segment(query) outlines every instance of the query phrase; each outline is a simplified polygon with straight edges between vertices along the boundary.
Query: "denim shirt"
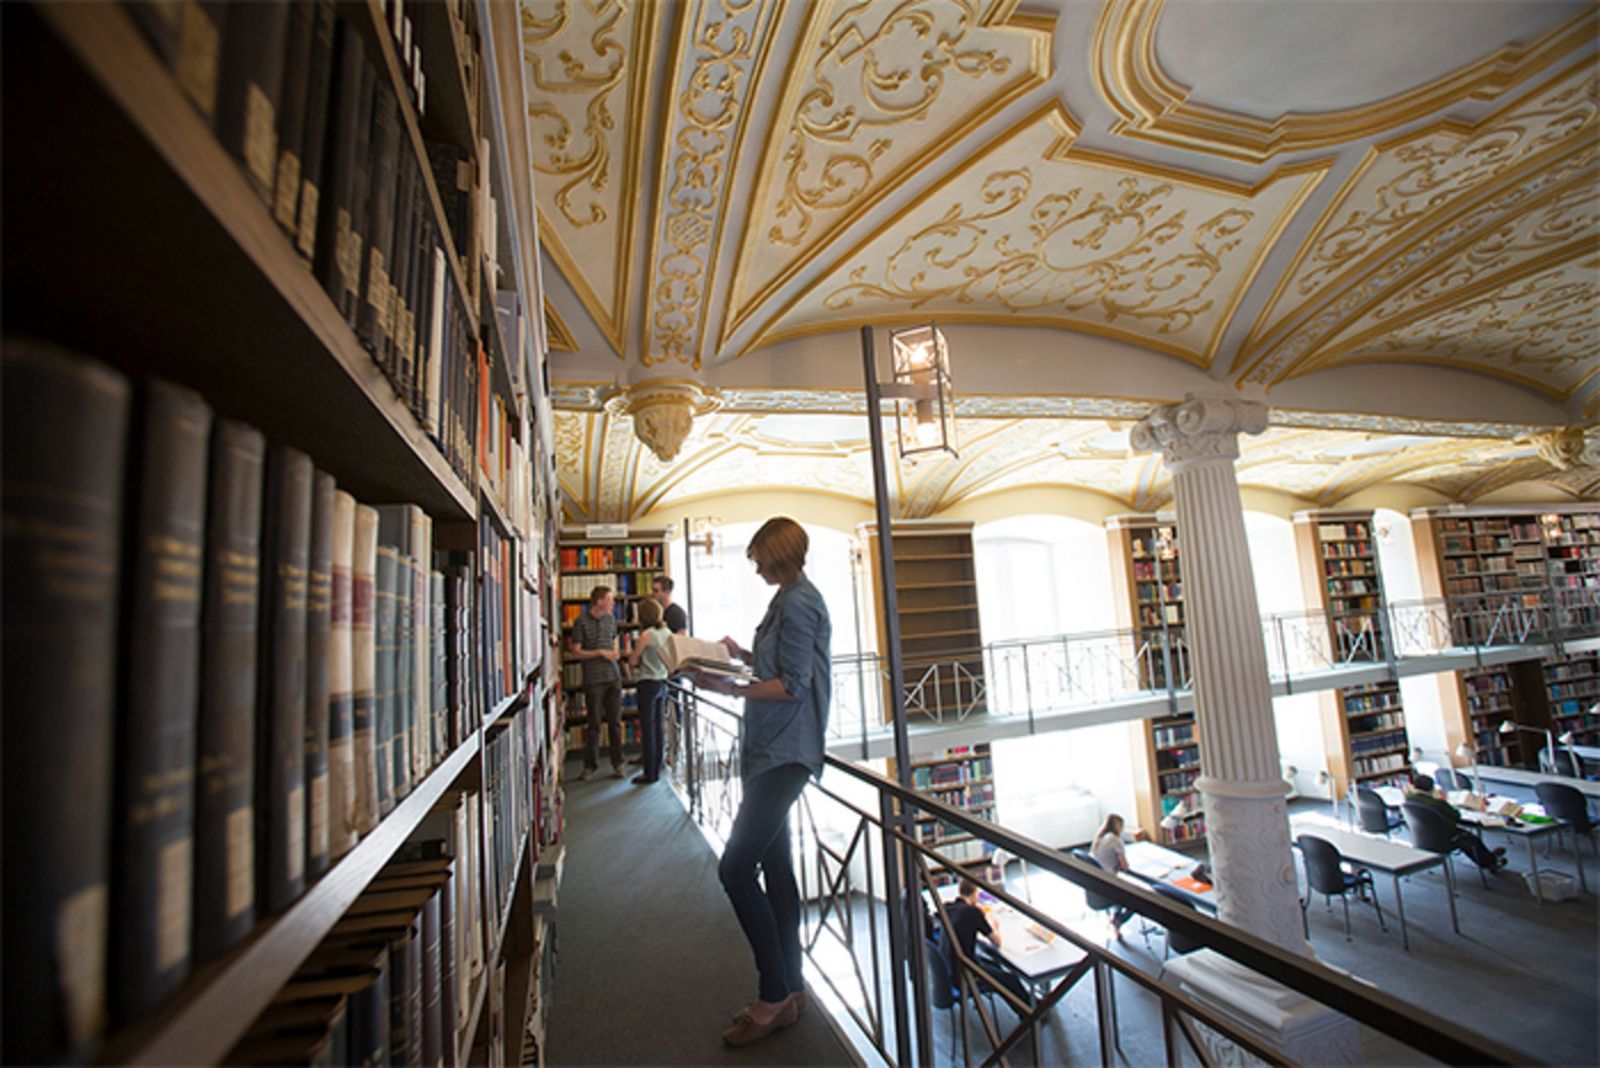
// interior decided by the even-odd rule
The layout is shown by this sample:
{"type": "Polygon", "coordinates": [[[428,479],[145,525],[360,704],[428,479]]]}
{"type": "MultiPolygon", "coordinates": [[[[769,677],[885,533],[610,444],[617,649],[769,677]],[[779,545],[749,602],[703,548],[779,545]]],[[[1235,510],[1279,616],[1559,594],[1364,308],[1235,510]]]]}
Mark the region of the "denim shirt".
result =
{"type": "Polygon", "coordinates": [[[831,623],[823,597],[802,572],[793,584],[776,592],[753,641],[754,672],[760,680],[779,678],[793,700],[746,699],[742,751],[743,776],[747,781],[768,770],[787,764],[801,764],[820,778],[824,760],[825,738],[831,698],[831,623]]]}

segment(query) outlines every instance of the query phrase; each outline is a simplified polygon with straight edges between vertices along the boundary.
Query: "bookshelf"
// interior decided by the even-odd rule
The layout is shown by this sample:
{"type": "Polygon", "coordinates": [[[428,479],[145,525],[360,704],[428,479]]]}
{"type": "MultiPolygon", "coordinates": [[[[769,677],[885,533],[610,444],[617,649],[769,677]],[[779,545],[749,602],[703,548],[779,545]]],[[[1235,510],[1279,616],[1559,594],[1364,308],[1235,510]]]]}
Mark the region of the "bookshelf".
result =
{"type": "MultiPolygon", "coordinates": [[[[1114,607],[1119,628],[1128,631],[1126,655],[1136,662],[1141,689],[1164,690],[1170,686],[1181,690],[1189,687],[1189,664],[1183,638],[1186,618],[1177,525],[1172,517],[1164,515],[1111,516],[1106,522],[1114,607]]],[[[1202,796],[1193,786],[1200,774],[1200,757],[1193,713],[1183,712],[1130,723],[1137,822],[1151,840],[1168,845],[1185,845],[1205,840],[1205,820],[1202,796]],[[1169,828],[1160,824],[1182,805],[1184,814],[1169,828]]]]}
{"type": "Polygon", "coordinates": [[[1600,623],[1600,507],[1571,505],[1504,510],[1459,507],[1419,509],[1411,512],[1425,597],[1445,599],[1451,611],[1451,640],[1458,645],[1505,643],[1527,616],[1568,636],[1590,635],[1600,623]]]}
{"type": "MultiPolygon", "coordinates": [[[[604,584],[614,593],[613,612],[617,620],[619,648],[624,657],[631,653],[639,633],[637,604],[651,595],[653,578],[666,573],[668,528],[635,528],[617,536],[590,536],[585,527],[564,527],[559,540],[561,645],[564,650],[572,624],[587,610],[590,590],[604,584]]],[[[567,743],[571,748],[582,748],[581,721],[586,721],[580,661],[566,661],[563,666],[564,705],[568,721],[574,721],[567,743]]],[[[624,668],[622,701],[623,749],[636,751],[641,743],[635,689],[624,668]]]]}
{"type": "MultiPolygon", "coordinates": [[[[1386,657],[1385,596],[1371,511],[1319,511],[1294,512],[1293,521],[1304,599],[1308,608],[1323,614],[1327,623],[1329,651],[1335,662],[1380,662],[1386,657]]],[[[1402,780],[1410,760],[1404,708],[1397,682],[1386,682],[1321,691],[1317,696],[1328,767],[1340,795],[1347,794],[1352,785],[1370,786],[1402,780]]]]}
{"type": "Polygon", "coordinates": [[[1503,720],[1544,731],[1551,723],[1551,713],[1539,660],[1524,660],[1438,675],[1447,749],[1453,755],[1463,742],[1477,751],[1476,761],[1482,765],[1535,768],[1540,744],[1523,730],[1503,734],[1498,730],[1503,720]]]}
{"type": "MultiPolygon", "coordinates": [[[[994,763],[989,742],[945,749],[937,753],[912,756],[912,786],[944,804],[992,822],[996,819],[994,763]]],[[[994,846],[931,816],[919,815],[916,819],[916,834],[919,842],[947,858],[961,869],[988,864],[994,846]]],[[[949,867],[930,863],[936,886],[955,881],[956,875],[949,867]]],[[[895,774],[892,757],[888,774],[895,774]]]]}
{"type": "MultiPolygon", "coordinates": [[[[951,717],[958,719],[987,711],[985,676],[971,521],[897,520],[892,525],[892,552],[908,716],[951,717]]],[[[871,589],[881,592],[884,587],[875,522],[857,527],[870,561],[871,589]]],[[[871,615],[877,620],[877,648],[887,649],[888,639],[878,597],[871,615]]],[[[885,718],[892,716],[892,698],[884,693],[885,718]]]]}
{"type": "Polygon", "coordinates": [[[1552,731],[1557,736],[1570,731],[1578,745],[1594,745],[1600,736],[1600,714],[1592,710],[1600,700],[1600,653],[1592,650],[1547,658],[1542,663],[1542,679],[1548,703],[1552,731]]]}
{"type": "MultiPolygon", "coordinates": [[[[370,80],[393,96],[397,157],[413,199],[396,194],[393,244],[382,333],[374,336],[328,287],[309,245],[334,198],[299,197],[304,184],[280,181],[268,200],[167,64],[161,11],[220,12],[223,5],[5,5],[7,81],[53,86],[51,92],[5,94],[8,131],[49,149],[6,162],[6,355],[48,351],[45,376],[7,379],[7,454],[40,454],[39,428],[13,416],[49,395],[48,376],[76,366],[112,385],[132,423],[126,443],[112,421],[96,426],[106,477],[131,486],[110,535],[134,562],[148,522],[136,466],[166,381],[206,416],[249,424],[265,444],[268,469],[293,453],[328,486],[402,524],[374,537],[403,577],[375,591],[390,629],[363,646],[362,585],[372,574],[318,562],[324,490],[311,495],[309,599],[297,594],[293,571],[276,571],[286,604],[332,631],[269,630],[263,601],[261,670],[353,654],[355,676],[315,667],[305,703],[307,755],[295,744],[292,801],[255,774],[244,812],[261,827],[230,886],[264,907],[226,949],[198,958],[189,945],[191,867],[166,876],[158,927],[172,987],[138,1011],[122,1005],[133,985],[105,970],[124,928],[143,918],[123,888],[129,869],[94,845],[97,827],[122,820],[111,782],[131,772],[121,705],[78,706],[77,759],[48,761],[75,826],[37,866],[67,864],[90,880],[79,938],[64,962],[34,957],[7,940],[7,977],[69,970],[77,1002],[67,1010],[7,998],[3,1056],[17,1062],[91,1057],[103,1063],[198,1063],[281,1054],[275,1019],[370,904],[415,894],[394,952],[414,953],[445,911],[456,919],[458,946],[480,946],[457,1013],[426,1016],[440,1063],[485,1062],[495,1038],[522,1063],[540,1063],[542,1051],[524,1023],[548,997],[548,917],[534,922],[534,867],[563,836],[559,768],[564,739],[556,724],[554,476],[533,217],[508,162],[525,136],[516,36],[491,49],[485,35],[505,32],[506,12],[469,0],[399,8],[374,1],[282,7],[286,41],[322,41],[310,56],[257,48],[256,61],[334,71],[358,38],[370,80]],[[391,719],[372,757],[393,772],[387,806],[319,856],[329,814],[310,799],[328,775],[330,707],[353,699],[356,759],[361,754],[363,657],[369,696],[391,719]],[[257,885],[269,843],[282,839],[298,877],[284,905],[267,910],[257,885]],[[438,187],[428,155],[442,145],[472,163],[466,196],[438,187]],[[388,692],[374,694],[372,661],[388,655],[388,692]],[[440,368],[454,399],[430,391],[426,367],[440,368]],[[446,857],[414,859],[446,842],[446,857]]],[[[7,696],[47,702],[62,648],[29,659],[7,639],[7,696]]],[[[131,643],[130,609],[144,596],[135,565],[109,573],[109,607],[94,640],[131,643]]],[[[39,755],[7,726],[7,861],[33,864],[12,821],[44,804],[17,804],[15,767],[39,755]]],[[[288,153],[290,121],[318,116],[315,89],[292,78],[275,132],[288,153]]],[[[95,656],[96,686],[108,695],[139,682],[118,656],[95,656]]],[[[212,51],[218,84],[242,78],[224,25],[212,51]]],[[[264,699],[246,693],[246,736],[279,728],[264,699]]],[[[274,488],[258,523],[272,529],[293,498],[274,488]]],[[[172,629],[205,653],[196,609],[172,629]]],[[[28,914],[50,915],[56,884],[44,879],[28,914]]],[[[216,516],[223,500],[201,476],[196,506],[216,516]]],[[[7,581],[9,611],[45,593],[7,581]]],[[[345,1033],[331,1017],[320,1021],[310,1046],[345,1033]]],[[[195,565],[197,599],[215,591],[211,573],[195,565]]],[[[449,985],[432,957],[429,998],[449,985]]],[[[199,472],[214,445],[200,432],[199,472]]],[[[193,783],[195,766],[166,770],[193,783]]],[[[8,537],[7,554],[31,551],[8,537]]],[[[7,511],[34,506],[8,496],[7,511]]]]}

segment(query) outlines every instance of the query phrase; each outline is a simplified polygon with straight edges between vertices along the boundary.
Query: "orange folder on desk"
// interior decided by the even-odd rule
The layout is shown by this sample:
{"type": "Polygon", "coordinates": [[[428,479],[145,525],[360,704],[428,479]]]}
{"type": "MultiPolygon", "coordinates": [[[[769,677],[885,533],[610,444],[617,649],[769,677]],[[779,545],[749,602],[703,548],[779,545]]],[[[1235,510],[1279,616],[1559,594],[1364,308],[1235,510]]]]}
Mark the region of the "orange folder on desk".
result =
{"type": "Polygon", "coordinates": [[[1197,894],[1201,894],[1211,891],[1213,888],[1211,884],[1199,881],[1191,876],[1186,876],[1173,880],[1173,885],[1186,891],[1197,894]]]}

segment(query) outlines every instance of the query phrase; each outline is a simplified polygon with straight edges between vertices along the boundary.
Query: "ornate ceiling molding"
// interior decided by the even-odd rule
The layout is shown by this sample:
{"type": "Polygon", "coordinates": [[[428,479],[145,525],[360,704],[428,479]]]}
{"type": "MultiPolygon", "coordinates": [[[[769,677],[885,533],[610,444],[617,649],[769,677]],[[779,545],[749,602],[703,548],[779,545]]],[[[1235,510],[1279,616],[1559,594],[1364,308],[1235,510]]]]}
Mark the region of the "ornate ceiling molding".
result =
{"type": "Polygon", "coordinates": [[[1053,19],[1016,14],[1016,0],[902,0],[896,3],[862,3],[857,0],[815,0],[802,40],[793,53],[755,186],[756,191],[727,302],[721,337],[724,341],[838,234],[927,163],[953,150],[963,136],[1049,76],[1053,19]]]}
{"type": "Polygon", "coordinates": [[[570,330],[547,299],[544,303],[544,311],[548,344],[551,350],[577,352],[578,346],[570,330]]]}
{"type": "Polygon", "coordinates": [[[746,130],[749,100],[766,64],[781,6],[773,0],[684,0],[658,183],[658,209],[653,229],[641,360],[647,366],[668,362],[689,363],[696,372],[701,368],[706,309],[715,282],[715,256],[727,207],[730,177],[746,130]]]}
{"type": "Polygon", "coordinates": [[[642,154],[647,136],[646,95],[653,80],[658,3],[629,3],[619,0],[519,0],[529,143],[541,240],[618,356],[624,355],[635,210],[639,197],[642,154]]]}
{"type": "Polygon", "coordinates": [[[707,390],[696,381],[679,378],[658,378],[635,384],[612,393],[605,399],[605,411],[619,421],[630,419],[637,438],[664,464],[675,459],[693,427],[695,419],[711,414],[721,406],[721,400],[714,390],[707,390]]]}
{"type": "Polygon", "coordinates": [[[1283,153],[1325,148],[1377,135],[1470,100],[1494,100],[1597,37],[1596,12],[1585,11],[1526,45],[1508,45],[1479,60],[1407,92],[1360,107],[1306,114],[1288,113],[1272,121],[1189,101],[1190,89],[1163,71],[1155,48],[1158,26],[1167,0],[1108,0],[1101,12],[1093,38],[1091,73],[1101,97],[1120,117],[1111,130],[1120,135],[1257,164],[1283,153]]]}
{"type": "Polygon", "coordinates": [[[1579,180],[1595,166],[1600,114],[1600,79],[1592,62],[1559,76],[1471,128],[1445,122],[1374,148],[1330,204],[1272,295],[1233,365],[1240,382],[1269,385],[1285,378],[1355,319],[1431,271],[1436,263],[1471,247],[1553,193],[1579,180]]]}
{"type": "Polygon", "coordinates": [[[1060,327],[1124,340],[1208,367],[1236,306],[1287,222],[1327,170],[1326,162],[1282,169],[1253,187],[1074,149],[1076,128],[1060,104],[1051,103],[991,143],[837,259],[810,287],[790,299],[750,342],[750,347],[871,323],[880,325],[927,320],[1060,327]]]}

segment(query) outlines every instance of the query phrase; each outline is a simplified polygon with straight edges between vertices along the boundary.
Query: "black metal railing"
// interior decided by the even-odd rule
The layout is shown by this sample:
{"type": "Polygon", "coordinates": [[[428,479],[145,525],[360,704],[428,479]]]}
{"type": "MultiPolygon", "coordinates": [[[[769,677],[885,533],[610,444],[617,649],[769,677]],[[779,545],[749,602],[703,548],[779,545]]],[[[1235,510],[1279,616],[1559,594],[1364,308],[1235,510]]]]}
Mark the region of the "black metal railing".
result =
{"type": "MultiPolygon", "coordinates": [[[[957,1050],[941,1051],[933,1039],[931,986],[923,939],[924,924],[946,921],[934,874],[969,860],[917,839],[915,821],[926,816],[958,830],[985,852],[996,849],[1077,887],[1312,999],[1346,1019],[1424,1054],[1451,1064],[1529,1064],[1533,1058],[1333,969],[1156,894],[849,762],[829,757],[824,781],[808,786],[793,824],[803,900],[802,943],[834,1006],[851,1020],[861,1041],[891,1066],[954,1063],[957,1050]],[[891,886],[905,887],[898,904],[886,899],[891,886]]],[[[1101,1062],[1109,1066],[1119,1045],[1116,984],[1132,985],[1158,1000],[1165,1057],[1169,1065],[1191,1059],[1205,1065],[1246,1054],[1271,1064],[1289,1063],[1289,1057],[1225,1012],[1170,985],[1010,891],[1000,878],[977,879],[987,891],[1051,938],[1063,940],[1082,956],[1038,989],[1031,1004],[994,981],[983,967],[957,948],[952,954],[962,995],[975,1004],[985,1049],[976,1057],[985,1065],[1000,1063],[1026,1041],[1041,1062],[1041,1029],[1061,1000],[1086,979],[1092,986],[1101,1062]],[[984,1002],[998,997],[1018,1019],[1008,1030],[984,1002]]],[[[674,684],[668,688],[669,774],[694,817],[715,843],[725,839],[742,796],[738,762],[743,721],[735,708],[674,684]]],[[[961,1062],[974,1059],[966,1011],[961,1011],[961,1062]]]]}

